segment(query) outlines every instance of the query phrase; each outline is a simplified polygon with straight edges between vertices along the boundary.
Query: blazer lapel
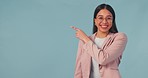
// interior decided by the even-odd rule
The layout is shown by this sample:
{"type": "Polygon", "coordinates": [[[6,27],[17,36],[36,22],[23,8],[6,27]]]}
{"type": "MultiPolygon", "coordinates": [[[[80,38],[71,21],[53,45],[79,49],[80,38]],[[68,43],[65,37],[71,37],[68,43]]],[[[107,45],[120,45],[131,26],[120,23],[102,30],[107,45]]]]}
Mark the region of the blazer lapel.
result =
{"type": "MultiPolygon", "coordinates": [[[[109,33],[107,36],[106,40],[103,42],[101,49],[104,49],[106,44],[109,42],[107,41],[110,41],[113,34],[114,33],[109,33]]],[[[91,40],[94,42],[96,34],[95,32],[91,37],[91,40]]]]}

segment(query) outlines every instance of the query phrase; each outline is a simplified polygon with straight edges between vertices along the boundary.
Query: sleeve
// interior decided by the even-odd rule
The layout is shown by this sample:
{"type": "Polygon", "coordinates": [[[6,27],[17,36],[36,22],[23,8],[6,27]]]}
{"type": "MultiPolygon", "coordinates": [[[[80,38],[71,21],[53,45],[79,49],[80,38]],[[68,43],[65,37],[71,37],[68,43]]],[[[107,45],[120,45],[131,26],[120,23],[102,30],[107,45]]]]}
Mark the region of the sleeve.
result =
{"type": "Polygon", "coordinates": [[[76,60],[76,64],[75,69],[74,78],[82,78],[82,75],[81,64],[80,60],[82,52],[82,47],[81,49],[82,45],[82,41],[80,40],[79,40],[77,53],[76,60]]]}
{"type": "Polygon", "coordinates": [[[105,49],[100,49],[90,40],[89,42],[85,43],[83,47],[87,52],[91,56],[95,59],[96,59],[97,62],[102,65],[105,65],[110,62],[114,60],[120,56],[120,54],[121,56],[126,46],[127,42],[127,36],[123,33],[121,33],[117,35],[111,45],[105,49]]]}

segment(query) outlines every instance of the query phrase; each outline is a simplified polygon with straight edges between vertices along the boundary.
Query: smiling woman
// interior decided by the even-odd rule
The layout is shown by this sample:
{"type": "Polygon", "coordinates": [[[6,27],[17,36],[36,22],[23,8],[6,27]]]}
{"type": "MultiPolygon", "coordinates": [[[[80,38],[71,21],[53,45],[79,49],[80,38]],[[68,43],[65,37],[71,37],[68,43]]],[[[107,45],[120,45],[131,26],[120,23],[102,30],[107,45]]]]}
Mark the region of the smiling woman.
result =
{"type": "Polygon", "coordinates": [[[100,4],[96,9],[94,13],[94,19],[93,34],[92,36],[88,36],[80,29],[73,26],[72,28],[75,30],[76,30],[76,37],[80,40],[79,42],[77,55],[76,62],[75,73],[74,78],[121,78],[120,71],[119,73],[118,66],[119,66],[122,55],[127,43],[127,36],[123,33],[117,31],[115,20],[115,13],[113,9],[110,5],[106,4],[100,4]]]}

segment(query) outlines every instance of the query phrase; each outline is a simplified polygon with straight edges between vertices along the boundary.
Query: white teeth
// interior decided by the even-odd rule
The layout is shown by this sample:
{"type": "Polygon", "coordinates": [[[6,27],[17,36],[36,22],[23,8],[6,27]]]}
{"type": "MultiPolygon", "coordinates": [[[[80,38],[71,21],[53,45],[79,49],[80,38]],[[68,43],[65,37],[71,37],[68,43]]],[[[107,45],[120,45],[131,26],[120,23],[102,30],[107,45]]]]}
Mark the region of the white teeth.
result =
{"type": "Polygon", "coordinates": [[[107,28],[109,26],[100,26],[103,28],[107,28]]]}

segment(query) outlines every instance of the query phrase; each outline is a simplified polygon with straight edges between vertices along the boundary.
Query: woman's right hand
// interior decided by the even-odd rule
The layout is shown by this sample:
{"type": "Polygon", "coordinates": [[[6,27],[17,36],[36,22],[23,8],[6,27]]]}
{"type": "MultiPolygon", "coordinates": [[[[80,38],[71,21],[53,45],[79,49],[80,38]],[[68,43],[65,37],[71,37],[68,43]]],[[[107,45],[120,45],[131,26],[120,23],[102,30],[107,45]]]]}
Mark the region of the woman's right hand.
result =
{"type": "Polygon", "coordinates": [[[80,29],[73,26],[70,27],[73,28],[75,31],[76,29],[76,37],[81,40],[85,43],[86,43],[90,40],[88,36],[80,29]]]}

